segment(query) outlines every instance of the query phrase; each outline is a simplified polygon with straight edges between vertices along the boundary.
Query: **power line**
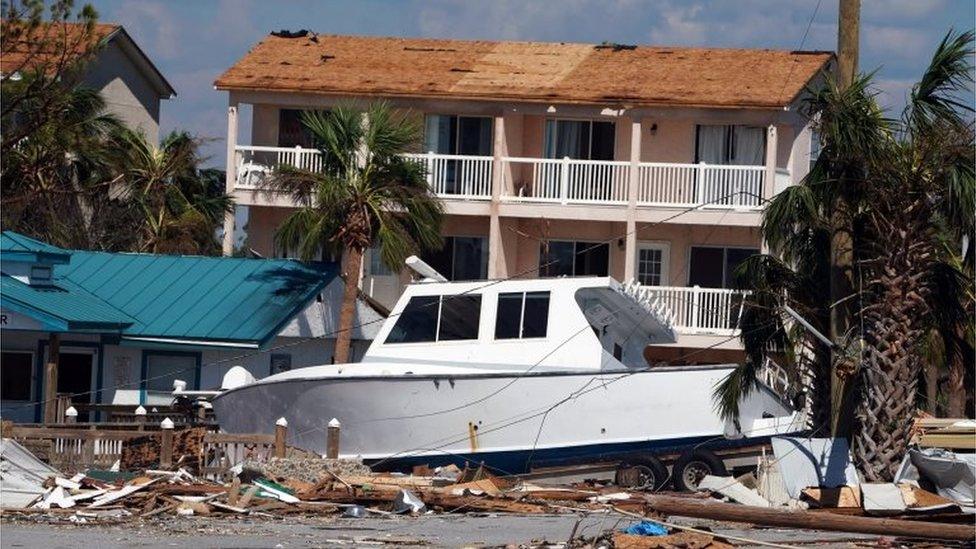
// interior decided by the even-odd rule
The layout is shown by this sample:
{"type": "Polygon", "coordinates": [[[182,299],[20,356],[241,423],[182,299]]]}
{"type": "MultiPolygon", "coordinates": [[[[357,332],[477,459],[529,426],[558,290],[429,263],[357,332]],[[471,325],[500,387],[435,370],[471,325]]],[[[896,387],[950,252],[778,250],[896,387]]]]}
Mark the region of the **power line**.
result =
{"type": "MultiPolygon", "coordinates": [[[[215,360],[199,366],[201,370],[205,367],[210,367],[241,360],[297,346],[314,340],[327,339],[345,331],[351,331],[380,322],[385,322],[402,314],[402,311],[379,319],[363,322],[345,329],[340,328],[320,335],[301,338],[269,348],[215,360]]],[[[718,203],[737,196],[745,196],[755,198],[762,202],[769,200],[759,195],[740,190],[683,209],[658,221],[648,223],[629,231],[595,243],[591,246],[577,252],[573,255],[583,254],[599,245],[608,244],[625,237],[678,218],[691,212],[699,210],[710,204],[718,203]]],[[[530,268],[509,276],[489,281],[483,285],[444,297],[448,300],[458,298],[489,287],[524,276],[556,263],[554,260],[534,268],[530,268]]],[[[194,366],[139,380],[140,385],[159,379],[196,370],[198,366],[194,366]]],[[[96,395],[106,391],[127,388],[131,383],[110,386],[72,394],[78,396],[96,395]]],[[[43,405],[53,400],[49,399],[27,402],[6,409],[15,410],[43,405]]],[[[423,305],[422,307],[439,305],[439,301],[423,305]]],[[[679,300],[687,302],[687,298],[678,297],[679,300]]]]}

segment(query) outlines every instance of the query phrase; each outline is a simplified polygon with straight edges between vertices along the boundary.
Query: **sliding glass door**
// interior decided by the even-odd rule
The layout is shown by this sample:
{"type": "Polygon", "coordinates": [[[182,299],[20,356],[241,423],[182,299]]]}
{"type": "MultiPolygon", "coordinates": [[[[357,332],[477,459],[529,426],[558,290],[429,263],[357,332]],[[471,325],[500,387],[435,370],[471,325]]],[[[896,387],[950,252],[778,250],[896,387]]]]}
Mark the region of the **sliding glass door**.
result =
{"type": "Polygon", "coordinates": [[[550,119],[546,121],[544,143],[546,158],[565,158],[591,160],[613,160],[615,139],[614,124],[610,122],[583,120],[550,119]]]}
{"type": "MultiPolygon", "coordinates": [[[[475,117],[433,114],[426,117],[425,134],[425,152],[448,155],[492,156],[492,119],[488,117],[475,117]]],[[[442,176],[446,183],[444,191],[448,194],[466,194],[464,182],[472,177],[476,177],[476,173],[465,173],[464,164],[455,160],[448,160],[444,165],[447,173],[442,176]]]]}
{"type": "MultiPolygon", "coordinates": [[[[766,133],[764,128],[739,125],[697,125],[696,133],[695,163],[703,163],[714,166],[764,166],[766,133]]],[[[703,189],[696,189],[695,196],[705,204],[726,205],[752,204],[759,198],[750,195],[762,190],[756,188],[755,178],[761,176],[753,173],[744,174],[741,170],[721,169],[704,171],[702,179],[696,181],[696,185],[703,184],[703,189]]]]}

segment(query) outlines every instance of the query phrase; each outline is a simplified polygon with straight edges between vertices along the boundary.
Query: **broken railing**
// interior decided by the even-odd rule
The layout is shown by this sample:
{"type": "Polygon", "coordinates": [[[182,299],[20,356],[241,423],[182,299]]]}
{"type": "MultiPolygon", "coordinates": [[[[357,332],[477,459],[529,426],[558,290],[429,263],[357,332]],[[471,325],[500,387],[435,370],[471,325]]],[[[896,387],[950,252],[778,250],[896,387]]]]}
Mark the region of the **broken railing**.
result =
{"type": "Polygon", "coordinates": [[[186,459],[198,464],[198,473],[211,478],[220,476],[230,468],[244,461],[264,462],[273,457],[284,457],[286,452],[287,423],[280,421],[274,427],[274,434],[234,434],[214,432],[202,427],[177,429],[172,421],[165,419],[159,423],[67,423],[60,425],[27,425],[4,422],[2,426],[2,437],[17,440],[41,459],[62,470],[79,470],[87,468],[110,468],[122,460],[125,447],[139,447],[144,454],[143,460],[152,462],[165,469],[180,465],[186,459]],[[190,431],[197,435],[192,443],[180,443],[190,431]]]}

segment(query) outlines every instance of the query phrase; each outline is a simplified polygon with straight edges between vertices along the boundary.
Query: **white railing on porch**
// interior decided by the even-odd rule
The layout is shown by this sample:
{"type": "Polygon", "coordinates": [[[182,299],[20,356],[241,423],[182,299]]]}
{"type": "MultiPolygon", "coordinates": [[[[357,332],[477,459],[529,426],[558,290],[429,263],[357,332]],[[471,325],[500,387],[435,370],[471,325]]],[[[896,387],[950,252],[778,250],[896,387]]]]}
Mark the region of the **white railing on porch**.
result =
{"type": "MultiPolygon", "coordinates": [[[[501,168],[503,183],[503,200],[516,202],[602,205],[627,205],[630,171],[630,162],[514,157],[503,157],[498,167],[491,156],[453,155],[426,153],[403,155],[424,165],[430,187],[439,197],[450,199],[488,200],[492,197],[493,170],[501,168]]],[[[695,207],[726,209],[761,209],[766,167],[667,163],[640,163],[638,169],[637,206],[642,207],[695,207]]],[[[323,169],[323,155],[316,149],[297,147],[237,146],[237,189],[258,190],[276,166],[288,165],[312,171],[323,169]]]]}
{"type": "Polygon", "coordinates": [[[322,153],[318,149],[297,147],[245,146],[239,145],[235,147],[237,159],[237,175],[236,188],[247,190],[258,190],[275,167],[283,165],[287,165],[311,171],[319,171],[323,169],[322,153]]]}
{"type": "Polygon", "coordinates": [[[545,202],[569,204],[626,204],[630,166],[629,162],[564,159],[549,159],[514,157],[506,157],[501,160],[505,180],[505,188],[509,190],[504,199],[513,201],[532,202],[545,202]]]}
{"type": "Polygon", "coordinates": [[[429,185],[437,195],[446,198],[475,199],[490,199],[492,192],[492,181],[493,157],[489,156],[454,155],[430,153],[423,154],[406,154],[405,157],[421,163],[425,168],[429,185]]]}
{"type": "Polygon", "coordinates": [[[650,286],[643,286],[649,293],[658,297],[659,301],[671,311],[673,328],[679,333],[692,334],[710,334],[731,336],[737,333],[746,291],[717,288],[650,286]]]}
{"type": "Polygon", "coordinates": [[[679,206],[690,207],[698,205],[709,208],[757,209],[761,207],[766,170],[765,166],[744,166],[697,164],[653,163],[640,163],[638,171],[638,206],[679,206]]]}

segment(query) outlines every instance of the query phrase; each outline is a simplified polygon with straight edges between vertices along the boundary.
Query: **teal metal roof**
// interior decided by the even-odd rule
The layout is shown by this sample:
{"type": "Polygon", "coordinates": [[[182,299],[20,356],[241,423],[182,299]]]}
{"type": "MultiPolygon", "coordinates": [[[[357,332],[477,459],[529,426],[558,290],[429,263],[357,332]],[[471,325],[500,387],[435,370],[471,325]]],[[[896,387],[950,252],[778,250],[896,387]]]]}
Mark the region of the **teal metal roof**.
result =
{"type": "Polygon", "coordinates": [[[37,320],[50,331],[71,331],[120,332],[133,323],[134,319],[69,281],[59,281],[54,284],[41,286],[27,284],[7,275],[0,275],[0,303],[4,307],[29,316],[37,320]]]}
{"type": "Polygon", "coordinates": [[[134,322],[123,330],[122,336],[262,344],[274,337],[337,273],[333,264],[299,262],[292,260],[281,260],[72,251],[70,264],[55,267],[55,279],[73,284],[132,318],[134,322]]]}
{"type": "Polygon", "coordinates": [[[0,259],[7,261],[18,261],[38,263],[67,263],[71,252],[12,231],[1,231],[0,236],[0,259]]]}

